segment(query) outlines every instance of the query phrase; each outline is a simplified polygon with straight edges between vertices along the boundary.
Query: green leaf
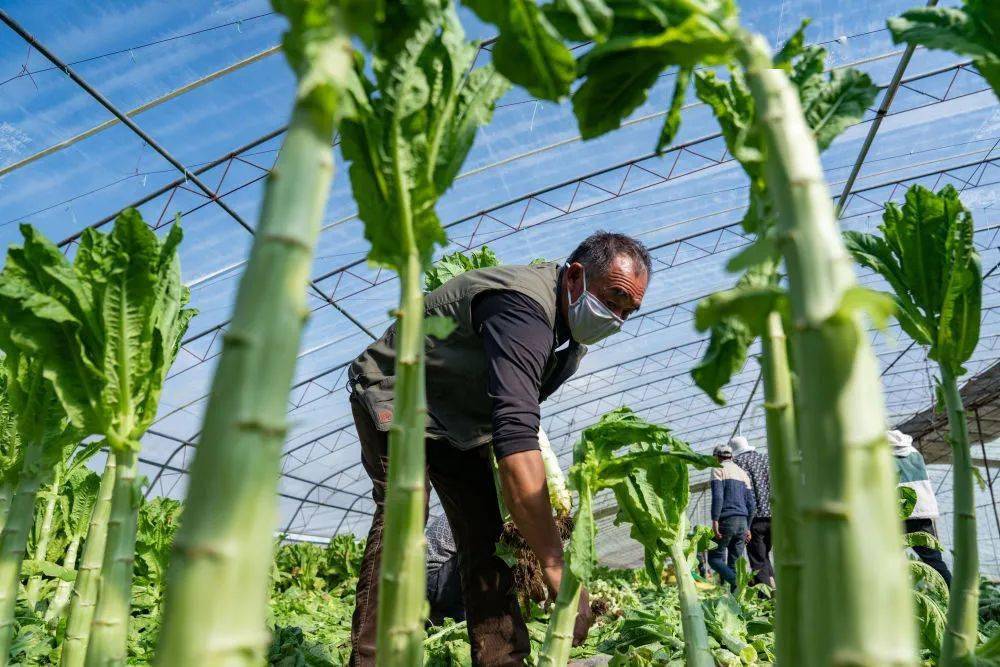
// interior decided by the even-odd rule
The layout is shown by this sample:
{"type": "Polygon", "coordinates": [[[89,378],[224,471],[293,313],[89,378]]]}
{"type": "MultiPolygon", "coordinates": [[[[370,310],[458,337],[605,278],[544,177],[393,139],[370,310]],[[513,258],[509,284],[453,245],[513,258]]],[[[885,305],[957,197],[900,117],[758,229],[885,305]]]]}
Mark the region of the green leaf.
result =
{"type": "Polygon", "coordinates": [[[181,239],[180,227],[173,226],[162,243],[134,209],[126,209],[117,216],[111,233],[106,235],[91,229],[84,232],[77,257],[71,266],[58,249],[29,226],[23,227],[24,245],[10,247],[6,264],[0,276],[0,310],[7,324],[0,345],[9,354],[28,354],[40,364],[46,379],[50,381],[69,419],[87,434],[105,435],[113,448],[138,448],[138,440],[155,417],[161,387],[194,311],[185,308],[189,291],[181,283],[177,249],[181,239]]]}
{"type": "Polygon", "coordinates": [[[799,27],[775,55],[773,60],[775,65],[781,67],[791,69],[791,63],[805,51],[805,30],[812,21],[809,19],[805,19],[801,22],[799,27]]]}
{"type": "Polygon", "coordinates": [[[820,73],[800,83],[799,91],[806,120],[813,132],[820,152],[825,150],[833,141],[839,135],[850,126],[860,122],[866,112],[873,103],[879,90],[867,74],[853,68],[833,70],[824,78],[820,73]]]}
{"type": "Polygon", "coordinates": [[[868,314],[876,328],[883,330],[887,328],[889,319],[896,313],[896,303],[891,295],[859,286],[854,286],[845,291],[842,298],[841,309],[847,311],[860,311],[868,314]]]}
{"type": "Polygon", "coordinates": [[[564,38],[574,41],[599,40],[607,35],[611,27],[614,16],[613,12],[603,0],[555,0],[550,3],[542,6],[543,13],[550,22],[564,38]]]}
{"type": "Polygon", "coordinates": [[[581,135],[585,139],[594,138],[620,127],[622,121],[646,101],[649,89],[669,63],[665,55],[637,50],[606,49],[597,45],[580,63],[587,80],[573,93],[572,102],[581,135]]]}
{"type": "MultiPolygon", "coordinates": [[[[569,93],[570,86],[576,77],[576,68],[573,56],[535,0],[466,0],[464,4],[470,8],[483,20],[496,26],[501,32],[493,47],[493,62],[498,72],[514,83],[522,86],[533,96],[548,100],[557,100],[569,93]]],[[[600,3],[589,0],[587,10],[597,7],[600,3]]],[[[569,4],[583,4],[583,0],[578,1],[569,4]]]]}
{"type": "Polygon", "coordinates": [[[729,59],[735,46],[736,7],[732,1],[712,2],[682,2],[678,0],[642,3],[642,19],[634,25],[634,32],[620,32],[617,28],[618,18],[616,14],[613,36],[593,47],[580,61],[580,74],[587,79],[573,95],[573,105],[583,139],[593,138],[619,127],[622,121],[647,99],[649,90],[667,67],[676,66],[682,71],[673,98],[658,144],[658,151],[675,136],[679,119],[679,111],[687,85],[688,72],[697,66],[723,63],[729,59]]]}
{"type": "Polygon", "coordinates": [[[442,285],[452,278],[473,269],[485,268],[500,265],[500,260],[489,246],[485,245],[478,250],[467,254],[460,251],[445,255],[436,261],[425,273],[425,291],[430,292],[442,285]]]}
{"type": "Polygon", "coordinates": [[[774,311],[785,312],[787,308],[787,295],[779,287],[772,285],[751,287],[739,287],[713,294],[699,302],[695,314],[695,326],[697,330],[703,331],[727,318],[736,318],[745,325],[754,336],[760,335],[764,328],[768,314],[774,311]]]}
{"type": "Polygon", "coordinates": [[[711,325],[709,345],[702,359],[691,371],[691,375],[697,386],[704,391],[717,405],[725,405],[726,401],[721,389],[729,382],[733,375],[741,370],[745,364],[749,347],[755,337],[748,327],[737,318],[730,316],[711,325]]]}
{"type": "Polygon", "coordinates": [[[371,62],[376,81],[366,79],[364,63],[356,63],[356,73],[362,84],[350,89],[354,113],[341,124],[341,147],[344,157],[351,163],[349,172],[359,213],[371,246],[369,261],[398,270],[405,266],[412,247],[423,266],[429,265],[435,246],[447,243],[435,209],[437,200],[451,185],[471,147],[477,128],[489,121],[495,101],[508,85],[489,65],[470,71],[478,49],[464,41],[462,29],[453,10],[433,11],[417,18],[409,17],[402,6],[391,4],[389,25],[395,30],[390,37],[378,38],[371,62]]]}
{"type": "Polygon", "coordinates": [[[898,496],[898,513],[901,519],[906,520],[912,513],[917,501],[917,493],[913,488],[906,486],[897,486],[898,496]]]}
{"type": "Polygon", "coordinates": [[[431,336],[440,340],[446,339],[457,327],[457,323],[452,319],[448,317],[436,316],[425,316],[423,322],[424,332],[425,336],[431,336]]]}
{"type": "Polygon", "coordinates": [[[1000,8],[994,0],[965,0],[961,8],[943,7],[923,7],[912,9],[895,18],[889,19],[888,26],[895,43],[905,42],[930,48],[949,50],[959,54],[971,56],[976,67],[996,92],[1000,93],[1000,15],[1000,8]]]}
{"type": "Polygon", "coordinates": [[[501,559],[507,566],[513,568],[517,565],[518,559],[513,547],[501,541],[498,541],[495,546],[494,555],[501,559]]]}
{"type": "Polygon", "coordinates": [[[732,272],[739,272],[763,264],[776,264],[780,259],[780,251],[773,236],[765,233],[761,235],[751,244],[732,257],[726,264],[726,270],[732,272]]]}
{"type": "Polygon", "coordinates": [[[902,327],[917,343],[930,346],[929,357],[943,364],[956,375],[964,373],[962,365],[972,354],[978,344],[981,313],[982,285],[981,261],[973,242],[974,231],[972,217],[962,204],[954,187],[948,185],[936,193],[916,184],[906,192],[904,206],[887,203],[880,228],[884,238],[858,233],[845,233],[846,245],[857,261],[881,274],[893,288],[898,305],[898,316],[902,327]]]}
{"type": "MultiPolygon", "coordinates": [[[[906,547],[911,548],[918,546],[931,548],[943,552],[944,548],[935,536],[929,533],[921,531],[909,533],[904,534],[904,543],[906,547]]],[[[899,487],[902,488],[910,488],[908,487],[899,487]]]]}
{"type": "Polygon", "coordinates": [[[692,74],[692,68],[680,68],[678,72],[670,105],[656,147],[656,152],[661,153],[672,143],[680,126],[682,109],[692,74]]]}
{"type": "Polygon", "coordinates": [[[592,504],[593,495],[603,489],[611,489],[619,503],[616,523],[630,522],[632,537],[644,546],[646,568],[653,581],[658,583],[671,541],[684,538],[678,531],[689,494],[687,464],[701,468],[718,466],[715,458],[695,453],[688,444],[671,435],[667,428],[645,421],[626,406],[606,413],[595,425],[585,429],[574,450],[574,462],[569,474],[572,485],[579,493],[580,504],[570,544],[570,568],[585,583],[589,581],[593,566],[595,530],[592,504]],[[628,452],[616,453],[627,446],[628,452]]]}

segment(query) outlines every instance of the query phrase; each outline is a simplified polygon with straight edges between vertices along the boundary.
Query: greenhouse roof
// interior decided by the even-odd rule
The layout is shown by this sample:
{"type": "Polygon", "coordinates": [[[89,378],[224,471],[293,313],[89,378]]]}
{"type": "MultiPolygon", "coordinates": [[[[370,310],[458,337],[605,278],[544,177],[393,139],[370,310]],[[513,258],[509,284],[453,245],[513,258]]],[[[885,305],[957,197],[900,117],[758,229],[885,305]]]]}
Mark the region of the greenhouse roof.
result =
{"type": "MultiPolygon", "coordinates": [[[[284,24],[264,0],[36,2],[9,0],[4,10],[112,103],[198,179],[189,178],[12,30],[0,27],[0,247],[19,241],[18,223],[30,222],[72,254],[82,228],[107,224],[121,208],[133,204],[160,230],[180,213],[184,230],[183,274],[198,312],[164,390],[158,418],[143,442],[142,462],[151,494],[181,497],[238,282],[252,239],[265,176],[276,158],[293,93],[293,77],[277,48],[284,24]]],[[[451,241],[443,252],[489,245],[505,263],[564,258],[587,233],[606,228],[635,235],[652,250],[656,268],[641,313],[629,319],[622,334],[592,348],[580,372],[543,405],[543,423],[565,466],[578,433],[610,408],[626,404],[651,420],[668,425],[701,452],[739,432],[765,446],[759,367],[751,358],[726,389],[727,405],[718,407],[693,385],[689,373],[708,343],[692,326],[692,312],[700,299],[735,282],[724,265],[749,240],[739,224],[747,199],[746,178],[727,152],[709,109],[694,101],[685,106],[680,136],[662,156],[652,154],[674,74],[667,73],[620,130],[593,141],[581,141],[570,105],[538,101],[516,87],[500,101],[491,124],[480,132],[463,172],[437,208],[451,241]]],[[[875,230],[885,201],[899,200],[909,184],[954,185],[974,215],[985,274],[982,340],[968,367],[971,376],[987,370],[1000,359],[998,216],[994,203],[1000,190],[1000,114],[997,99],[968,61],[947,52],[893,46],[884,21],[914,4],[914,0],[745,0],[741,3],[744,22],[779,44],[809,16],[808,40],[827,46],[830,67],[857,67],[869,73],[882,90],[872,109],[828,149],[822,159],[846,229],[875,230]]],[[[290,427],[282,465],[279,530],[311,538],[367,530],[372,507],[345,391],[345,366],[386,326],[399,289],[394,274],[366,265],[367,247],[338,151],[337,168],[308,290],[312,315],[301,346],[296,382],[288,403],[290,427]]],[[[891,423],[900,424],[933,404],[932,373],[924,354],[895,325],[870,334],[881,364],[891,423]]],[[[476,64],[489,61],[491,28],[462,13],[469,36],[484,40],[476,64]]],[[[993,551],[982,562],[996,573],[1000,525],[980,532],[993,551]]],[[[613,551],[620,532],[602,532],[605,554],[613,551]]],[[[860,270],[861,283],[880,288],[881,280],[860,270]]]]}

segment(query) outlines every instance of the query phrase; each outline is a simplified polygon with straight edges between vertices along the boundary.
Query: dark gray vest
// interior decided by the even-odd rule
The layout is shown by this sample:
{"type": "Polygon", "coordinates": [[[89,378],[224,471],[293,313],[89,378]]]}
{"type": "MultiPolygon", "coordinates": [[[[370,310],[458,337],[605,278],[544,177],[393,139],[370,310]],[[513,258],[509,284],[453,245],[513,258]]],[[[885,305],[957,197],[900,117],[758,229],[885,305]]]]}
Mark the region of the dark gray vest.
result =
{"type": "MultiPolygon", "coordinates": [[[[429,436],[444,438],[459,449],[468,449],[488,443],[492,436],[492,400],[487,391],[487,365],[481,337],[472,326],[472,304],[477,295],[494,290],[516,291],[529,297],[540,305],[553,331],[552,350],[543,372],[539,401],[546,398],[577,370],[586,348],[571,341],[568,347],[556,352],[557,290],[559,264],[549,262],[529,266],[511,265],[469,271],[450,280],[425,297],[425,315],[444,316],[456,321],[457,327],[444,341],[430,337],[426,339],[426,391],[428,410],[427,432],[429,436]]],[[[394,323],[380,339],[371,344],[352,364],[349,370],[350,386],[355,396],[365,407],[380,430],[387,431],[391,423],[395,360],[394,343],[396,328],[394,323]]]]}

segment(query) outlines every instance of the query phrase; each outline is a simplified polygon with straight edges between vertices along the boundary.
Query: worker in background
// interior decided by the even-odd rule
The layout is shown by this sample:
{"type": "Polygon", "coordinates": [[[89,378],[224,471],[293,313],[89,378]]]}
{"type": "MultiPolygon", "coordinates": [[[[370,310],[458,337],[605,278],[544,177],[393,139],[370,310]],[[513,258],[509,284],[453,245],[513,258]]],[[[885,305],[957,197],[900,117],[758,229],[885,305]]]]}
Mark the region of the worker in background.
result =
{"type": "MultiPolygon", "coordinates": [[[[912,437],[897,430],[890,430],[887,434],[899,475],[899,486],[911,487],[916,493],[916,502],[909,516],[904,522],[906,533],[925,532],[937,537],[935,521],[939,516],[939,508],[933,488],[929,480],[924,459],[918,450],[912,446],[912,437]]],[[[950,587],[952,576],[939,550],[925,546],[913,546],[913,550],[922,561],[937,571],[950,587]]]]}
{"type": "Polygon", "coordinates": [[[427,597],[430,609],[429,620],[436,625],[441,625],[446,617],[457,621],[463,621],[466,617],[462,597],[462,590],[459,567],[458,550],[446,517],[442,513],[429,521],[425,531],[427,546],[426,568],[427,574],[427,597]]]}
{"type": "Polygon", "coordinates": [[[745,544],[751,540],[749,525],[753,518],[755,509],[755,501],[749,476],[732,461],[733,452],[728,444],[715,447],[713,454],[720,463],[720,467],[712,469],[711,484],[711,509],[712,525],[717,546],[709,551],[708,560],[711,566],[733,590],[736,586],[735,563],[744,552],[745,544]]]}
{"type": "MultiPolygon", "coordinates": [[[[425,314],[451,318],[458,326],[445,340],[426,339],[427,459],[428,482],[437,490],[457,545],[473,664],[522,665],[530,653],[529,636],[513,590],[511,569],[493,553],[502,528],[489,452],[496,454],[502,497],[513,521],[539,561],[550,596],[555,599],[564,570],[563,546],[553,517],[538,440],[540,418],[539,403],[559,388],[577,369],[587,347],[619,331],[625,320],[640,307],[652,269],[650,254],[641,243],[620,233],[595,232],[580,244],[563,265],[550,262],[522,266],[510,265],[467,271],[425,296],[425,314]]],[[[375,665],[376,617],[388,458],[388,431],[392,422],[395,324],[355,360],[349,369],[350,401],[360,443],[362,463],[372,481],[375,510],[358,581],[351,637],[351,666],[375,665]]],[[[582,643],[591,621],[588,596],[582,594],[573,641],[582,643]]]]}
{"type": "Polygon", "coordinates": [[[752,445],[742,436],[734,436],[730,441],[734,463],[746,473],[750,480],[756,504],[754,514],[749,526],[751,537],[746,549],[748,558],[756,583],[775,587],[774,573],[770,557],[772,547],[769,462],[768,455],[756,451],[756,447],[752,445]]]}

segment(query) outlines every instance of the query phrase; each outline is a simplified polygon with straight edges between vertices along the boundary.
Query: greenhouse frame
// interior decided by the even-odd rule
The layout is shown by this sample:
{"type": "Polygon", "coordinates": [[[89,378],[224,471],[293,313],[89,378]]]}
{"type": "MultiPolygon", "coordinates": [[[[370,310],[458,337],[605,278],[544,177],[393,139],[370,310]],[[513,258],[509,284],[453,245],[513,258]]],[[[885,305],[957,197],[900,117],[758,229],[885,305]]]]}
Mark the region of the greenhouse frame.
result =
{"type": "MultiPolygon", "coordinates": [[[[264,0],[41,2],[3,2],[0,30],[0,250],[20,242],[19,224],[29,223],[53,240],[68,259],[75,257],[85,228],[107,231],[121,210],[134,206],[161,239],[177,218],[186,236],[180,248],[181,275],[196,310],[165,383],[156,418],[143,438],[138,472],[146,477],[145,496],[184,499],[212,383],[259,216],[266,181],[285,136],[296,80],[280,51],[286,20],[264,0]]],[[[741,434],[766,452],[767,444],[759,341],[724,390],[726,405],[718,405],[696,386],[690,373],[706,352],[709,338],[692,325],[698,302],[736,282],[726,263],[754,240],[741,226],[749,184],[709,107],[689,94],[675,140],[659,155],[654,149],[678,73],[674,67],[660,75],[646,100],[613,132],[584,141],[569,101],[540,101],[516,85],[498,101],[491,121],[480,129],[463,168],[436,208],[449,240],[435,255],[490,247],[504,264],[526,264],[538,258],[563,262],[580,240],[597,229],[623,232],[641,240],[652,253],[654,269],[641,310],[626,321],[620,334],[592,346],[579,371],[542,404],[542,424],[565,471],[582,432],[611,409],[627,406],[651,422],[667,426],[701,455],[741,434]]],[[[981,338],[961,380],[974,462],[982,482],[975,490],[980,572],[1000,578],[1000,241],[1000,102],[968,56],[893,42],[885,21],[920,3],[909,0],[740,0],[740,21],[780,45],[808,18],[807,42],[825,47],[829,70],[855,68],[871,76],[879,93],[860,121],[846,129],[821,156],[842,229],[876,233],[887,201],[901,203],[909,186],[954,187],[975,220],[974,244],[983,262],[981,338]]],[[[399,295],[399,277],[389,269],[373,266],[337,137],[333,143],[335,171],[307,288],[309,313],[288,402],[275,533],[291,541],[325,543],[338,534],[366,535],[374,507],[348,400],[348,365],[391,324],[399,295]]],[[[924,457],[942,512],[937,528],[949,563],[953,517],[952,462],[946,415],[935,410],[935,365],[893,318],[883,329],[867,323],[883,384],[889,424],[911,436],[924,457]]],[[[616,498],[607,491],[596,497],[598,561],[612,567],[642,567],[643,549],[617,520],[616,498]]],[[[461,6],[458,15],[469,39],[479,40],[473,69],[491,62],[498,30],[461,6]]],[[[710,523],[709,471],[691,471],[691,525],[710,523]]],[[[862,286],[888,290],[886,280],[867,268],[855,267],[862,286]]],[[[430,516],[441,515],[440,502],[432,496],[430,516]]],[[[586,42],[573,45],[574,54],[587,52],[586,42]]],[[[99,472],[104,454],[88,465],[99,472]]]]}

